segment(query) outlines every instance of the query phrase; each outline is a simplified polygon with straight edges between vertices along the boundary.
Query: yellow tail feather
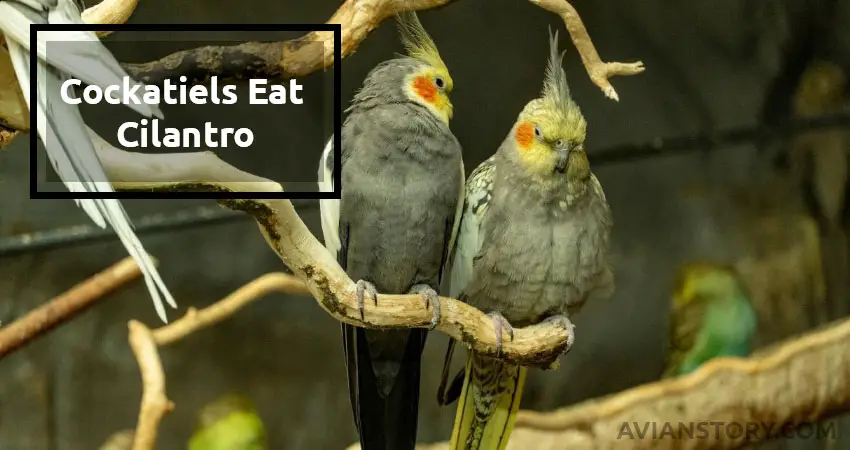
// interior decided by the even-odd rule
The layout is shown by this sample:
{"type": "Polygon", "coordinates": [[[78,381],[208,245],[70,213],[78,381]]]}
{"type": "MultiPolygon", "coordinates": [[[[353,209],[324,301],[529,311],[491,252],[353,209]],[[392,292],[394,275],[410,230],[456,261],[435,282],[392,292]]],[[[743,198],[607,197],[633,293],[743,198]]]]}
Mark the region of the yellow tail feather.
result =
{"type": "Polygon", "coordinates": [[[466,366],[463,388],[459,399],[450,446],[450,450],[504,450],[514,427],[526,376],[527,368],[508,364],[501,361],[481,356],[471,353],[466,366]],[[485,399],[475,399],[476,393],[480,394],[490,391],[492,408],[487,408],[485,399]],[[476,404],[479,410],[476,418],[476,404]],[[489,415],[484,411],[489,409],[489,415]]]}

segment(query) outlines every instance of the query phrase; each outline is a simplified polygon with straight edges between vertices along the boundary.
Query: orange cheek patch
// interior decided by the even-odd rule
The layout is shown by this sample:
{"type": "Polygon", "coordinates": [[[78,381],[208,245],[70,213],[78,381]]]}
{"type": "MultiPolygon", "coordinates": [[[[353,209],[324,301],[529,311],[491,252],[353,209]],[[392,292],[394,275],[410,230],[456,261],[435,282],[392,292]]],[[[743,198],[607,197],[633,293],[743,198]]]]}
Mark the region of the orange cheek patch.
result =
{"type": "Polygon", "coordinates": [[[520,148],[525,149],[529,148],[532,142],[533,136],[533,128],[531,124],[526,122],[519,125],[516,129],[515,134],[515,138],[517,143],[520,148]]]}
{"type": "Polygon", "coordinates": [[[436,88],[430,80],[424,76],[417,76],[414,80],[412,85],[415,92],[427,102],[431,103],[435,102],[437,94],[436,88]]]}

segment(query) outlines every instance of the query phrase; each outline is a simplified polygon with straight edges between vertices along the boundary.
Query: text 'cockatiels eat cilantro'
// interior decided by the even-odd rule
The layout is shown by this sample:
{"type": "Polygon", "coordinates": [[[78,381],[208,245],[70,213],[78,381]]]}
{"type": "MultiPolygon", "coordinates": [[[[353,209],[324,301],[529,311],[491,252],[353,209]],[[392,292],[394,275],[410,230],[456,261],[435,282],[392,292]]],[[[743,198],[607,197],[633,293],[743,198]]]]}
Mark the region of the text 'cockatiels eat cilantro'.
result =
{"type": "MultiPolygon", "coordinates": [[[[231,84],[219,85],[218,76],[211,76],[209,87],[202,85],[186,86],[186,76],[179,77],[180,85],[166,79],[162,87],[151,85],[141,85],[125,75],[122,85],[110,85],[103,88],[96,85],[89,85],[82,89],[82,99],[75,96],[73,88],[81,86],[83,81],[75,78],[68,79],[61,85],[60,96],[65,103],[75,105],[82,103],[98,104],[104,101],[110,104],[139,105],[144,103],[153,106],[161,104],[181,105],[194,104],[198,105],[213,104],[231,105],[237,103],[236,86],[231,84]]],[[[117,137],[120,144],[127,148],[166,147],[171,148],[226,148],[232,143],[242,148],[249,147],[254,141],[253,132],[247,128],[217,128],[205,121],[203,130],[196,128],[161,127],[160,119],[154,118],[150,120],[144,119],[124,123],[117,129],[117,137]]],[[[253,105],[265,105],[304,104],[301,95],[303,87],[296,79],[290,79],[287,86],[268,83],[267,79],[250,79],[249,84],[249,103],[253,105]]]]}

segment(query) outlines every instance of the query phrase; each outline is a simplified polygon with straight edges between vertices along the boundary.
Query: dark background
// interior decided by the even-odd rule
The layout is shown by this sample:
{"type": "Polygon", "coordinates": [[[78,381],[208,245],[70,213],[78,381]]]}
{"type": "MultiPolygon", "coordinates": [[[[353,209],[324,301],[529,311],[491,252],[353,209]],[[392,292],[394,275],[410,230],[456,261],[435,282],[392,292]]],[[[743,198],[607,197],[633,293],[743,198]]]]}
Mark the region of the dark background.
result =
{"type": "MultiPolygon", "coordinates": [[[[642,75],[612,79],[621,102],[608,101],[590,81],[560,19],[524,0],[463,0],[420,15],[453,75],[455,116],[451,126],[462,144],[468,172],[498,148],[523,105],[539,93],[547,54],[547,26],[558,30],[573,94],[588,120],[588,146],[594,170],[603,184],[615,218],[613,260],[618,290],[611,299],[587,305],[576,320],[578,341],[559,371],[532,373],[522,407],[544,411],[656,380],[662,370],[671,282],[677,265],[692,259],[738,260],[751,254],[755,236],[744,231],[754,207],[741,204],[741,189],[753,188],[774,171],[771,157],[746,144],[663,157],[594,164],[594,155],[611,146],[737,126],[758,125],[767,98],[788,98],[791,87],[777,88],[776,78],[789,70],[786,50],[798,42],[813,43],[808,49],[850,68],[850,1],[770,2],[775,10],[765,13],[760,1],[726,0],[699,2],[605,0],[575,2],[603,60],[644,62],[647,69],[642,75]]],[[[240,392],[255,401],[270,433],[270,449],[341,449],[356,440],[347,395],[338,324],[309,299],[275,294],[248,307],[226,321],[161,350],[169,396],[178,406],[162,423],[159,449],[184,449],[195,423],[195,410],[224,392],[240,392]]],[[[127,319],[138,319],[153,327],[160,325],[141,279],[77,319],[0,362],[0,449],[92,450],[114,431],[135,426],[141,392],[138,369],[127,343],[127,319]]],[[[212,226],[141,236],[147,250],[158,258],[162,275],[181,307],[169,315],[174,320],[190,306],[205,307],[257,276],[283,268],[250,219],[212,226]]],[[[0,255],[0,321],[5,324],[126,255],[116,240],[22,255],[0,255]]],[[[338,0],[238,1],[142,0],[130,23],[318,23],[329,18],[339,5],[338,0]]],[[[29,136],[23,135],[0,154],[0,234],[5,236],[90,222],[71,200],[28,200],[29,136]]],[[[280,171],[276,179],[290,179],[294,167],[308,167],[313,174],[322,146],[304,143],[322,129],[307,115],[278,115],[265,105],[252,118],[258,126],[286,130],[287,138],[260,151],[243,152],[231,161],[243,168],[262,166],[280,171]]],[[[425,351],[419,441],[448,440],[454,409],[439,409],[434,399],[447,338],[434,332],[425,351]]],[[[375,30],[343,64],[343,107],[372,66],[402,50],[390,20],[375,30]]],[[[211,201],[124,201],[132,217],[211,205],[211,201]]],[[[773,318],[765,324],[767,341],[801,331],[813,324],[785,327],[773,318]]],[[[317,204],[297,207],[305,222],[320,236],[317,204]]],[[[137,62],[163,55],[152,48],[119,55],[119,60],[137,62]]],[[[785,442],[786,448],[825,449],[823,442],[785,442]]],[[[808,313],[803,299],[793,305],[800,315],[808,313]]],[[[841,274],[831,286],[846,283],[846,274],[841,274]]],[[[833,448],[847,448],[847,436],[833,448]]]]}

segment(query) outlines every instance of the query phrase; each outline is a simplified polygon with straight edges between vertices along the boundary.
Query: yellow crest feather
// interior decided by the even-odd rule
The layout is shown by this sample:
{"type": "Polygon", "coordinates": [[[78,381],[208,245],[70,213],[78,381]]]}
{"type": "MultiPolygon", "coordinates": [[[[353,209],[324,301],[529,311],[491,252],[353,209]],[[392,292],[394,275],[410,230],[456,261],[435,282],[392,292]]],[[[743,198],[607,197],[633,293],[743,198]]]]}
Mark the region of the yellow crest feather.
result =
{"type": "Polygon", "coordinates": [[[434,67],[443,69],[447,71],[447,67],[441,57],[433,40],[424,28],[415,12],[409,11],[395,15],[399,27],[400,37],[409,57],[422,61],[434,67]]]}
{"type": "Polygon", "coordinates": [[[562,62],[565,51],[558,52],[558,34],[557,29],[553,34],[550,27],[549,32],[550,43],[550,52],[541,95],[543,108],[553,114],[561,128],[569,130],[571,135],[575,138],[584,141],[586,128],[586,122],[578,106],[572,99],[565,71],[562,66],[562,62]]]}

